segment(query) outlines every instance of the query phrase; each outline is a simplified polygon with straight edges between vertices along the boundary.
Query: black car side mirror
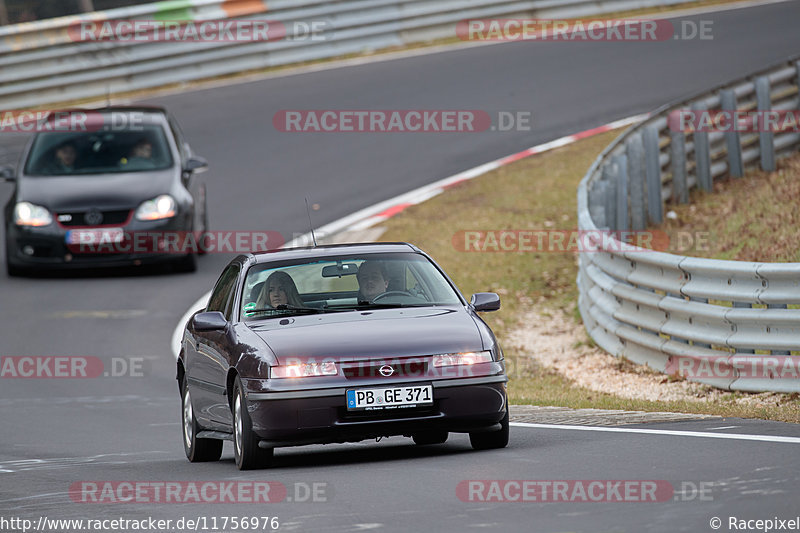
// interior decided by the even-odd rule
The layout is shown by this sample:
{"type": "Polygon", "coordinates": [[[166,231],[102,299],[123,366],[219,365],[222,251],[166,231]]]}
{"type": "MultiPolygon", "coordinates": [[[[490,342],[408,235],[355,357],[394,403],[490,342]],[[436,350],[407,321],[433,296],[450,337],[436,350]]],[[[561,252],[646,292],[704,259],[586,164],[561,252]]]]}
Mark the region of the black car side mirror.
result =
{"type": "Polygon", "coordinates": [[[192,319],[192,326],[197,331],[207,331],[222,330],[227,326],[227,322],[223,314],[218,311],[214,311],[210,312],[204,312],[196,314],[192,319]]]}
{"type": "Polygon", "coordinates": [[[501,305],[499,294],[486,292],[488,293],[477,293],[473,294],[470,303],[475,310],[476,311],[495,311],[500,309],[501,305]]]}
{"type": "Polygon", "coordinates": [[[14,167],[10,166],[0,166],[0,179],[7,182],[12,182],[16,181],[15,172],[14,167]]]}
{"type": "Polygon", "coordinates": [[[186,162],[184,166],[184,172],[189,173],[200,173],[208,170],[209,166],[207,160],[201,157],[197,156],[191,156],[186,162]]]}

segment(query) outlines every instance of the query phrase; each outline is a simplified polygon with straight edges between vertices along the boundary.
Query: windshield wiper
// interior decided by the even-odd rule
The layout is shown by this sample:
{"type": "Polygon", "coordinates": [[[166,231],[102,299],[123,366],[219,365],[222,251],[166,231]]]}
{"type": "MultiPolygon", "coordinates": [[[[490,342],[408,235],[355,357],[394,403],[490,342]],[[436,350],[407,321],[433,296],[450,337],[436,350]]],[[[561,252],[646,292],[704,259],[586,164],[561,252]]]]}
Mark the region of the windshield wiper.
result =
{"type": "Polygon", "coordinates": [[[282,304],[276,307],[252,309],[245,309],[244,312],[246,315],[270,311],[288,311],[303,312],[309,314],[325,313],[324,309],[308,307],[293,306],[285,304],[282,304]]]}

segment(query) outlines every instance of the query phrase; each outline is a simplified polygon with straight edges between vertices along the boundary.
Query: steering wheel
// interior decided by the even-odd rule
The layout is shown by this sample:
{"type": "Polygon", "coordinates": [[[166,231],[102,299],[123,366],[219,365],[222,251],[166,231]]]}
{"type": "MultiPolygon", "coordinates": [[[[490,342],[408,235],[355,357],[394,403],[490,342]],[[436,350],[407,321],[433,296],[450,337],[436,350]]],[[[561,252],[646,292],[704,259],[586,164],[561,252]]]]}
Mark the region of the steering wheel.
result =
{"type": "Polygon", "coordinates": [[[411,294],[405,291],[389,291],[382,293],[377,296],[373,298],[372,302],[377,302],[381,299],[388,297],[395,296],[412,296],[411,294]]]}

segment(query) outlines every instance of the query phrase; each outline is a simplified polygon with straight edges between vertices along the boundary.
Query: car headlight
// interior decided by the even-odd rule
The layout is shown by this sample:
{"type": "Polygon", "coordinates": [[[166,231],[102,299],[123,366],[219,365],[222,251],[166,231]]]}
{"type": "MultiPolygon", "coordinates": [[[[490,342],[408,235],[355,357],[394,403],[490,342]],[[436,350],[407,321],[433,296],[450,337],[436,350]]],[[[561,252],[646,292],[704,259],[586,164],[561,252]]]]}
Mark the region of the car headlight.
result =
{"type": "Polygon", "coordinates": [[[168,195],[161,195],[153,199],[143,202],[138,208],[135,214],[136,219],[145,221],[152,220],[159,220],[174,217],[177,211],[177,205],[174,199],[168,195]]]}
{"type": "Polygon", "coordinates": [[[320,363],[301,363],[270,367],[270,378],[295,378],[319,376],[333,376],[338,375],[338,370],[335,362],[324,362],[320,363]]]}
{"type": "Polygon", "coordinates": [[[14,223],[20,226],[30,226],[37,227],[46,226],[52,223],[53,219],[47,208],[27,202],[20,202],[15,205],[13,215],[14,223]]]}
{"type": "Polygon", "coordinates": [[[457,353],[434,355],[432,358],[432,363],[433,367],[459,366],[464,365],[471,365],[479,363],[488,363],[493,361],[492,355],[490,351],[484,351],[482,352],[477,352],[457,353]]]}

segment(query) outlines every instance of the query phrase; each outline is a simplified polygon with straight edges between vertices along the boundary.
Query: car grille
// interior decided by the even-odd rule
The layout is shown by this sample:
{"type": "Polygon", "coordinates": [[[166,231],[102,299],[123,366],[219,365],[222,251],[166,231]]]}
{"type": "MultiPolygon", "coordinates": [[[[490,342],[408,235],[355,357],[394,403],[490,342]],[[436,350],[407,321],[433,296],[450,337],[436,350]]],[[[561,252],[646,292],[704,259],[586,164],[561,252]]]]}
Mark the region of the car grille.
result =
{"type": "Polygon", "coordinates": [[[342,368],[345,377],[349,379],[381,378],[388,377],[394,378],[401,377],[422,377],[426,375],[428,368],[428,362],[417,360],[407,362],[390,362],[392,363],[376,362],[350,363],[342,368]],[[393,373],[387,377],[381,374],[380,369],[387,365],[392,367],[393,373]]]}
{"type": "Polygon", "coordinates": [[[110,210],[108,211],[90,211],[68,212],[60,213],[56,216],[60,224],[65,227],[84,226],[94,226],[121,225],[128,221],[131,211],[129,210],[110,210]],[[91,216],[88,221],[86,216],[92,213],[101,213],[102,219],[99,224],[90,222],[91,216]]]}

